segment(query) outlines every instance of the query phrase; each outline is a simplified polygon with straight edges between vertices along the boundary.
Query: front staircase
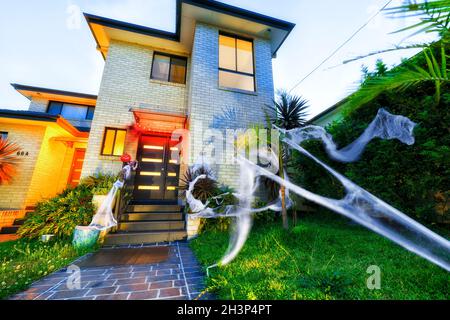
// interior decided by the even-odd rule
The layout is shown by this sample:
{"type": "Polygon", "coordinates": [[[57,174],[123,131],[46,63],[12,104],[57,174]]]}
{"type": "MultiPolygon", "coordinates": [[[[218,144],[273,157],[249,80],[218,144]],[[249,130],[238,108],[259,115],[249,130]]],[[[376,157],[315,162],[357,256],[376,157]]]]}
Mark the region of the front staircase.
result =
{"type": "Polygon", "coordinates": [[[132,202],[127,207],[125,211],[119,218],[117,232],[108,234],[105,239],[105,245],[123,245],[144,244],[165,242],[169,242],[186,239],[187,235],[186,228],[186,224],[182,206],[176,205],[156,204],[158,205],[137,204],[132,202]]]}

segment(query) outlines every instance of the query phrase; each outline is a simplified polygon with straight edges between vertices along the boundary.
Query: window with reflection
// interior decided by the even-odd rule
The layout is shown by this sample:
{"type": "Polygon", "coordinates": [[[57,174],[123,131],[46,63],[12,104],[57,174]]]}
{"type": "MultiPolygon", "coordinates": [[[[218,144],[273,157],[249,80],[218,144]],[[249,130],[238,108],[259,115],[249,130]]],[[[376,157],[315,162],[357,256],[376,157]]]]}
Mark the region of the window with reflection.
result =
{"type": "Polygon", "coordinates": [[[220,33],[219,36],[219,85],[222,87],[238,89],[248,91],[255,91],[255,79],[253,45],[253,41],[228,34],[220,33]]]}
{"type": "Polygon", "coordinates": [[[66,103],[51,101],[49,104],[47,112],[52,115],[60,115],[68,120],[75,120],[79,121],[88,120],[93,120],[94,113],[95,107],[83,105],[70,104],[66,103]]]}
{"type": "Polygon", "coordinates": [[[107,156],[122,156],[124,152],[126,135],[128,130],[112,128],[106,128],[105,130],[101,154],[107,156]]]}
{"type": "Polygon", "coordinates": [[[153,60],[152,70],[151,75],[151,79],[182,84],[186,83],[187,58],[183,57],[180,57],[163,53],[159,53],[155,52],[153,60]]]}

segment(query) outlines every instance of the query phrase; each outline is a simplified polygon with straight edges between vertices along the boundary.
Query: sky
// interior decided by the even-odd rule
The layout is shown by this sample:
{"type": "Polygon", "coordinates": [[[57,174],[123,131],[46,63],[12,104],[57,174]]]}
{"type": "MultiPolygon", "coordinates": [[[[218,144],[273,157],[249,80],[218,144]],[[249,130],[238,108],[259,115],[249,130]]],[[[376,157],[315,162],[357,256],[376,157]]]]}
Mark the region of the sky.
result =
{"type": "MultiPolygon", "coordinates": [[[[29,101],[14,90],[9,83],[15,83],[84,93],[97,94],[101,81],[104,62],[81,12],[85,12],[168,31],[175,31],[175,0],[42,0],[38,1],[20,0],[10,1],[0,0],[0,108],[23,110],[28,108],[29,101]]],[[[376,13],[388,0],[222,0],[226,3],[295,23],[296,27],[279,51],[277,58],[273,60],[275,88],[290,90],[376,13]]],[[[309,100],[311,117],[330,107],[347,96],[357,88],[360,80],[362,64],[373,67],[377,58],[381,58],[390,66],[398,64],[402,59],[416,54],[418,50],[402,50],[346,64],[342,61],[397,45],[431,40],[431,36],[416,36],[408,39],[408,33],[391,33],[415,22],[401,18],[393,19],[382,12],[325,64],[291,92],[300,95],[309,100]]],[[[401,4],[404,0],[392,0],[390,7],[401,4]]]]}

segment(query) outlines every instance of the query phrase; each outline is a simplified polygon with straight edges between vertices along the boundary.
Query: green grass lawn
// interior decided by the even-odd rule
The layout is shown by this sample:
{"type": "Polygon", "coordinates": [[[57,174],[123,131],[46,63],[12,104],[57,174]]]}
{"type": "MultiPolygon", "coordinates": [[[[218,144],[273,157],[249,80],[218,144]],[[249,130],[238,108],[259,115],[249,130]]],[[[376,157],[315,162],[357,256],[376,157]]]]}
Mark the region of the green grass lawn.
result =
{"type": "MultiPolygon", "coordinates": [[[[450,287],[450,273],[409,252],[387,240],[375,234],[338,217],[332,217],[320,215],[300,217],[298,226],[286,232],[281,227],[281,222],[255,226],[243,250],[235,261],[225,267],[212,269],[208,281],[208,290],[217,294],[220,299],[267,299],[271,300],[282,299],[449,299],[450,287]],[[381,290],[368,290],[366,283],[368,277],[367,268],[372,265],[381,267],[381,290]]],[[[227,232],[206,232],[190,244],[203,266],[208,266],[218,261],[227,249],[229,236],[227,232]]]]}
{"type": "Polygon", "coordinates": [[[0,243],[0,299],[4,299],[14,294],[26,289],[35,281],[70,264],[74,260],[88,251],[76,251],[69,241],[54,241],[48,244],[45,244],[35,240],[27,240],[26,239],[3,243],[0,243]]]}

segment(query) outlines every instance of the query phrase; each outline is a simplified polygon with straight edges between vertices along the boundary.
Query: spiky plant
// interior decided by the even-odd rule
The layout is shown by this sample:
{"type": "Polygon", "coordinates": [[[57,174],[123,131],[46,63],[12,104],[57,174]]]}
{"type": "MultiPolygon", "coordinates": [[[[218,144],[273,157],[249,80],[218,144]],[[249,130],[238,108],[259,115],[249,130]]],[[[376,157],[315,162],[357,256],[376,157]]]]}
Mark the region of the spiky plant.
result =
{"type": "MultiPolygon", "coordinates": [[[[287,91],[279,91],[277,99],[274,102],[274,106],[268,106],[268,110],[272,111],[271,123],[282,129],[290,130],[304,126],[307,122],[306,118],[308,115],[307,111],[309,108],[308,101],[304,99],[301,96],[291,95],[287,91]]],[[[279,175],[281,178],[285,178],[285,173],[284,164],[289,155],[287,149],[283,148],[282,142],[280,143],[279,160],[279,175]]],[[[282,215],[284,229],[288,229],[289,227],[286,205],[286,190],[284,186],[281,186],[280,191],[281,189],[282,215]]]]}
{"type": "Polygon", "coordinates": [[[20,158],[16,155],[21,150],[18,145],[0,137],[0,185],[7,184],[11,182],[16,172],[16,167],[20,158]]]}
{"type": "Polygon", "coordinates": [[[205,174],[206,178],[204,179],[200,179],[196,184],[193,191],[193,196],[197,199],[205,202],[216,195],[218,187],[217,181],[213,178],[213,174],[212,170],[205,166],[201,166],[198,168],[189,168],[181,179],[182,184],[179,189],[184,190],[184,194],[188,189],[190,184],[198,177],[205,174]]]}
{"type": "Polygon", "coordinates": [[[277,99],[276,98],[273,103],[273,106],[266,106],[272,111],[272,115],[271,119],[272,123],[279,127],[284,129],[289,130],[303,126],[307,122],[306,117],[308,116],[307,109],[309,108],[308,101],[300,96],[292,95],[285,91],[279,91],[277,99]]]}

